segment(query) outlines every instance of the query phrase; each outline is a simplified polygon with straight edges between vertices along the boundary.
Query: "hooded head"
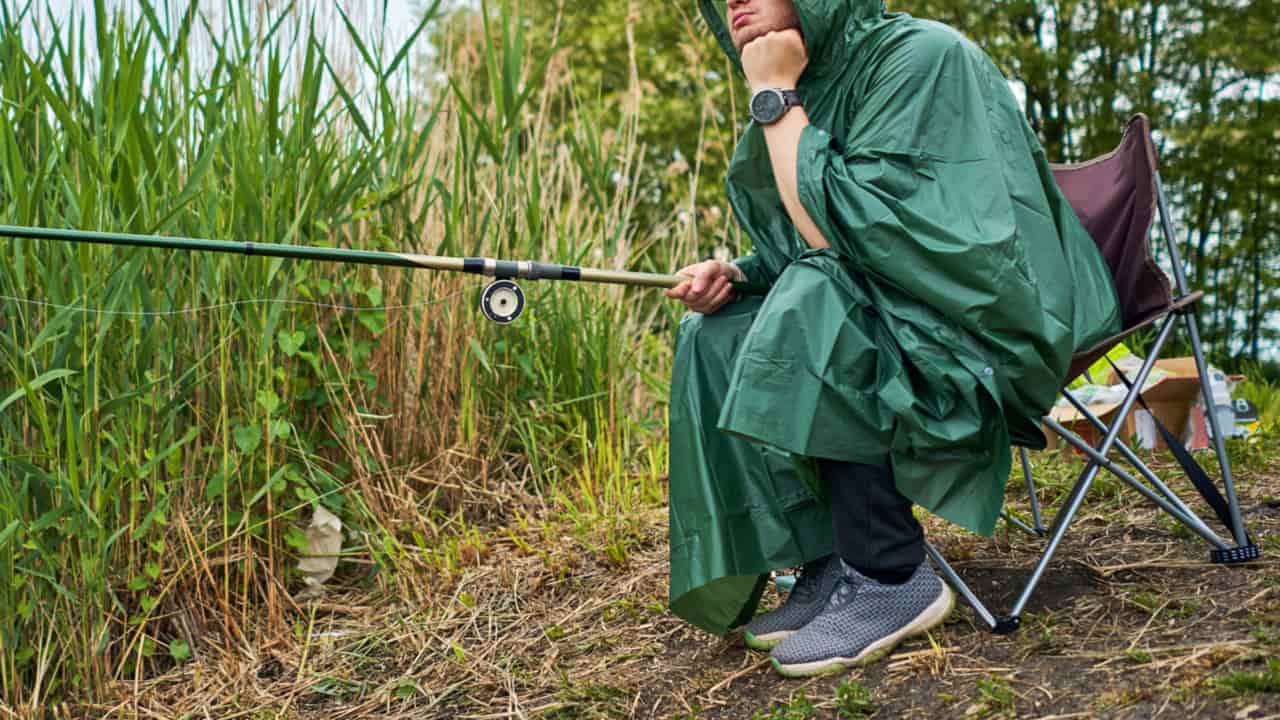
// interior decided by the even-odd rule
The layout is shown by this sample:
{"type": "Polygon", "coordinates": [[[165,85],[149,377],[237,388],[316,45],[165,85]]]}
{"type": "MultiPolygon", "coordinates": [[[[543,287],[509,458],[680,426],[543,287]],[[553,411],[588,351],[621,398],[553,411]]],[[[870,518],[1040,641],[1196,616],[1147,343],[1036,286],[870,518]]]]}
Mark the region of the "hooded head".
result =
{"type": "Polygon", "coordinates": [[[699,0],[702,13],[727,55],[740,69],[740,58],[725,10],[728,5],[734,15],[756,13],[755,17],[744,21],[743,36],[749,40],[754,34],[798,25],[808,49],[810,60],[806,75],[814,76],[826,74],[833,64],[841,62],[845,44],[854,25],[881,17],[885,10],[884,0],[699,0]]]}

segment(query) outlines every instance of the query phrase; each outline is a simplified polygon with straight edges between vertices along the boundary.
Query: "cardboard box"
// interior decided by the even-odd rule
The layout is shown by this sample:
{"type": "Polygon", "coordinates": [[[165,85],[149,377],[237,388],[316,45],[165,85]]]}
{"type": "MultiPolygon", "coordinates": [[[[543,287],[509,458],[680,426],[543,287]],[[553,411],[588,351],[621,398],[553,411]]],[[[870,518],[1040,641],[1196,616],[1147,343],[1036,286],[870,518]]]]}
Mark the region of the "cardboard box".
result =
{"type": "MultiPolygon", "coordinates": [[[[1186,435],[1193,407],[1200,396],[1200,382],[1193,357],[1158,360],[1155,368],[1166,373],[1144,391],[1143,396],[1154,415],[1170,430],[1178,434],[1185,443],[1188,439],[1186,435]]],[[[1143,407],[1136,402],[1122,425],[1120,439],[1133,446],[1164,449],[1166,445],[1143,407]]],[[[1091,444],[1096,446],[1103,435],[1072,406],[1055,406],[1050,413],[1051,417],[1091,444]]],[[[1088,406],[1088,410],[1110,426],[1121,403],[1103,403],[1088,406]]],[[[1053,432],[1047,432],[1051,448],[1065,444],[1053,432]]],[[[1121,382],[1113,370],[1104,382],[1114,384],[1121,382]]]]}

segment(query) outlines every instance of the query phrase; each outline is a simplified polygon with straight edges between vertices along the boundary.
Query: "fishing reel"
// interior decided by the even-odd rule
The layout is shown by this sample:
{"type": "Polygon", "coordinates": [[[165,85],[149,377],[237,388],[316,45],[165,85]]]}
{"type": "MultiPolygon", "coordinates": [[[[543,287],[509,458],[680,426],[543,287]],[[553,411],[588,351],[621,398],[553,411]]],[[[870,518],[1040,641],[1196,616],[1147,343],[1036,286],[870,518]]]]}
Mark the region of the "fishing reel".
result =
{"type": "Polygon", "coordinates": [[[525,295],[516,283],[508,279],[498,279],[486,286],[482,292],[480,305],[482,313],[491,321],[501,324],[508,324],[516,320],[523,312],[525,308],[525,295]]]}

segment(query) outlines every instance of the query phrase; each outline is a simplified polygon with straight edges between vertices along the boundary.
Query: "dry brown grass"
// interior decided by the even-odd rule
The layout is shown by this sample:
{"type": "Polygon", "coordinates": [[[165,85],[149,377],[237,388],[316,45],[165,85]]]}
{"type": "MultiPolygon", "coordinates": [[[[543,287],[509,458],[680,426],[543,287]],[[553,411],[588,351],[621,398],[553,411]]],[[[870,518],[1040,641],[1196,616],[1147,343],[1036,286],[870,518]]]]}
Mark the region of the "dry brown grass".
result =
{"type": "MultiPolygon", "coordinates": [[[[80,708],[70,715],[121,717],[444,718],[746,718],[805,693],[815,712],[781,717],[836,717],[839,685],[856,682],[870,689],[879,717],[1266,717],[1280,713],[1280,695],[1236,693],[1219,680],[1234,672],[1258,672],[1280,647],[1280,579],[1275,558],[1232,569],[1207,564],[1203,544],[1178,536],[1156,512],[1127,501],[1127,493],[1108,497],[1088,504],[1014,637],[991,636],[963,606],[939,632],[904,644],[883,663],[842,676],[795,682],[775,677],[762,655],[746,650],[738,638],[712,639],[666,612],[666,510],[658,507],[629,519],[632,543],[623,564],[604,551],[611,538],[606,522],[593,526],[547,512],[477,529],[456,553],[463,564],[448,573],[425,565],[411,582],[373,583],[360,565],[348,568],[338,590],[320,602],[289,609],[289,626],[248,645],[237,635],[209,639],[193,662],[158,677],[114,685],[113,700],[80,708]],[[391,589],[417,585],[412,597],[391,589]]],[[[1039,543],[1012,532],[985,541],[929,520],[928,531],[985,599],[1006,608],[1033,560],[1039,543]]],[[[1242,501],[1251,530],[1263,542],[1280,533],[1276,440],[1240,468],[1242,501]]],[[[1040,462],[1052,500],[1056,464],[1064,476],[1075,462],[1040,462]]]]}

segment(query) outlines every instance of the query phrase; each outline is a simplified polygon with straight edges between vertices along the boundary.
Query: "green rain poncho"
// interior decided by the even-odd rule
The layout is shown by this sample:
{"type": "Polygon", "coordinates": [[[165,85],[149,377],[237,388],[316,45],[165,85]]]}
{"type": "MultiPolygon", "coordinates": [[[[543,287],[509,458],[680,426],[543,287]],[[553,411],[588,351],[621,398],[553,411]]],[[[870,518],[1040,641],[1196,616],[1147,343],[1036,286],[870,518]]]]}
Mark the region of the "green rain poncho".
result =
{"type": "MultiPolygon", "coordinates": [[[[1043,448],[1039,419],[1051,406],[1073,353],[1118,330],[1120,312],[1105,262],[1052,179],[1049,164],[1000,72],[978,48],[947,26],[885,11],[882,0],[795,0],[811,61],[799,85],[811,123],[799,140],[798,196],[832,248],[812,251],[794,228],[777,191],[762,129],[752,124],[741,138],[727,176],[728,197],[755,253],[736,262],[752,280],[773,286],[766,298],[741,300],[710,316],[690,313],[680,325],[671,392],[670,523],[672,611],[705,630],[720,634],[752,617],[767,572],[825,555],[833,547],[829,516],[805,457],[891,465],[898,488],[908,499],[946,519],[984,535],[994,531],[1011,465],[1011,444],[1043,448]]],[[[726,51],[737,61],[717,0],[701,0],[702,11],[726,51]]]]}

